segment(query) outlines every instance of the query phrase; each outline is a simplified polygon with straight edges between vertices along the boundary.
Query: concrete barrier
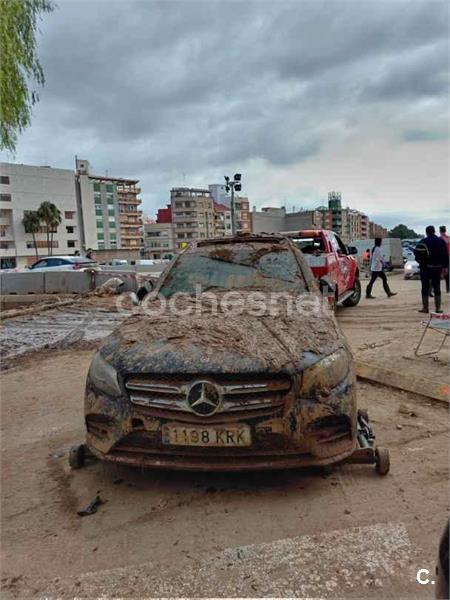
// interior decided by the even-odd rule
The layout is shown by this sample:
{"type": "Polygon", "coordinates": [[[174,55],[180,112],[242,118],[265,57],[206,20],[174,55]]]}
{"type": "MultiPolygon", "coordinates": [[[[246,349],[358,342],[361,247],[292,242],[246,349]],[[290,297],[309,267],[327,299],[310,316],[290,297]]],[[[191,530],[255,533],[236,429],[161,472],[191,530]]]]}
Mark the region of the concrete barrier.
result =
{"type": "MultiPolygon", "coordinates": [[[[121,269],[93,272],[68,271],[12,273],[0,273],[0,295],[22,294],[73,294],[86,292],[95,289],[113,277],[118,277],[124,281],[123,291],[136,291],[138,287],[138,279],[145,279],[145,274],[138,274],[132,270],[125,272],[121,269]]],[[[147,273],[147,277],[151,276],[155,277],[160,273],[147,273]]]]}
{"type": "Polygon", "coordinates": [[[84,271],[49,271],[21,273],[0,273],[0,291],[1,295],[16,294],[79,294],[95,289],[113,277],[119,277],[124,283],[122,290],[128,292],[135,292],[142,281],[149,277],[156,278],[161,274],[161,265],[151,265],[144,267],[138,267],[139,271],[135,272],[134,267],[126,269],[122,267],[109,267],[103,271],[96,271],[92,273],[84,271]],[[144,273],[140,272],[143,268],[148,270],[144,273]]]}
{"type": "Polygon", "coordinates": [[[11,294],[40,294],[44,293],[44,272],[38,272],[34,273],[30,272],[31,273],[5,273],[0,275],[0,292],[2,295],[11,294]]]}
{"type": "Polygon", "coordinates": [[[44,273],[44,293],[82,293],[87,291],[96,287],[95,280],[91,274],[87,272],[67,271],[57,271],[53,272],[49,271],[44,273]]]}

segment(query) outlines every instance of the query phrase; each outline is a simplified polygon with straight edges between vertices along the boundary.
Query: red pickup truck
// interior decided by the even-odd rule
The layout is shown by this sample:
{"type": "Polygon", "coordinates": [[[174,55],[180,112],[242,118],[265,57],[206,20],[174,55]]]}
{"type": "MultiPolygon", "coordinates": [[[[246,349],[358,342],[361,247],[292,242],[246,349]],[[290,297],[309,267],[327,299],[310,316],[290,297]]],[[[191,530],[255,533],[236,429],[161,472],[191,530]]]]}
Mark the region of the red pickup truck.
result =
{"type": "Polygon", "coordinates": [[[355,306],[359,303],[361,296],[361,285],[359,277],[359,266],[356,258],[351,255],[357,254],[357,248],[350,246],[346,246],[337,234],[329,230],[302,230],[298,231],[282,232],[286,237],[290,238],[303,253],[308,261],[315,277],[320,281],[321,287],[327,287],[331,298],[330,302],[333,306],[340,304],[347,306],[355,306]]]}

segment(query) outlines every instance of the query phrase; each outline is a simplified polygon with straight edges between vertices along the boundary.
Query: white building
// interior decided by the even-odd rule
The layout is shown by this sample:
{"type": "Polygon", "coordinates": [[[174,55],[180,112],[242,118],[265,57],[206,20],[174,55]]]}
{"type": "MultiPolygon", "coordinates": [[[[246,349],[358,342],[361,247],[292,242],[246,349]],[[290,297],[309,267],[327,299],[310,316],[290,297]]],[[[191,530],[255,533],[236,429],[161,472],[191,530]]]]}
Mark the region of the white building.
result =
{"type": "MultiPolygon", "coordinates": [[[[22,222],[25,211],[36,211],[42,202],[47,201],[53,203],[61,211],[62,221],[53,235],[52,252],[56,255],[69,255],[81,250],[80,241],[80,233],[73,170],[57,169],[46,166],[33,166],[18,164],[0,163],[0,268],[21,267],[34,262],[36,258],[32,235],[25,232],[22,222]]],[[[46,229],[43,223],[36,236],[38,256],[44,256],[48,254],[46,229]]]]}
{"type": "Polygon", "coordinates": [[[144,223],[144,248],[146,257],[152,259],[158,259],[171,258],[175,253],[174,228],[172,223],[144,223]]]}
{"type": "Polygon", "coordinates": [[[142,247],[142,212],[140,208],[141,200],[138,196],[141,190],[138,186],[139,180],[95,175],[90,172],[89,160],[76,158],[76,191],[83,233],[82,243],[85,248],[100,249],[125,249],[139,251],[142,247]]]}
{"type": "Polygon", "coordinates": [[[230,206],[231,198],[230,193],[226,191],[226,186],[223,184],[209,184],[208,188],[215,202],[219,204],[222,204],[229,207],[230,206]]]}

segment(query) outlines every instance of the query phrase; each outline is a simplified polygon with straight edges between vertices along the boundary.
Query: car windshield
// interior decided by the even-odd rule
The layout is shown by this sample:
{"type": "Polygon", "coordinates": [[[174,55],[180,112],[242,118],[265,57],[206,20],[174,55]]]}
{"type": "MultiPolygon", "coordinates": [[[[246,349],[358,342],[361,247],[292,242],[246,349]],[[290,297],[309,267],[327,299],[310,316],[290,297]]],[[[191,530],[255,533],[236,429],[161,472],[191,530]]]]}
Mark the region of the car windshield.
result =
{"type": "Polygon", "coordinates": [[[295,255],[288,247],[270,243],[255,243],[251,244],[242,244],[207,246],[199,248],[192,252],[187,252],[181,256],[170,271],[159,291],[160,295],[168,297],[180,291],[191,295],[197,292],[197,286],[201,286],[202,291],[217,289],[222,290],[229,290],[252,289],[266,291],[292,291],[298,293],[304,293],[307,287],[295,255]]]}
{"type": "Polygon", "coordinates": [[[309,254],[322,252],[325,250],[322,238],[319,235],[314,237],[300,237],[292,238],[293,243],[305,254],[309,254]]]}

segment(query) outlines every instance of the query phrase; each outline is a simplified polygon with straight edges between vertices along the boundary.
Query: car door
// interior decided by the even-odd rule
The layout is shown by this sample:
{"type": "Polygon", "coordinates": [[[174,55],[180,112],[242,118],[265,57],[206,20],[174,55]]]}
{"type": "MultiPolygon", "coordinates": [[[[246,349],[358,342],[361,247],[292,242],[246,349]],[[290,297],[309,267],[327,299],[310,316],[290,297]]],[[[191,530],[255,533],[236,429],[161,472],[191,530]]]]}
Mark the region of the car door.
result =
{"type": "Polygon", "coordinates": [[[328,241],[330,245],[330,251],[328,255],[328,265],[329,277],[332,279],[336,286],[338,291],[338,295],[342,295],[342,290],[343,282],[342,278],[340,261],[339,250],[339,245],[336,239],[334,232],[328,232],[328,241]]]}
{"type": "Polygon", "coordinates": [[[333,233],[335,240],[335,244],[339,269],[339,295],[343,294],[345,291],[349,289],[349,280],[351,272],[350,266],[350,259],[347,253],[347,249],[345,245],[337,234],[333,233]]]}

